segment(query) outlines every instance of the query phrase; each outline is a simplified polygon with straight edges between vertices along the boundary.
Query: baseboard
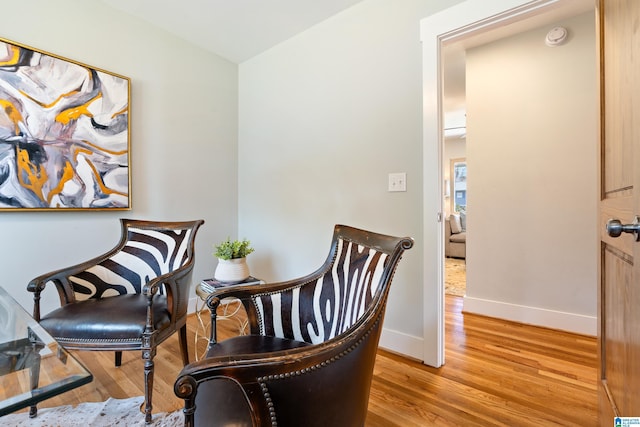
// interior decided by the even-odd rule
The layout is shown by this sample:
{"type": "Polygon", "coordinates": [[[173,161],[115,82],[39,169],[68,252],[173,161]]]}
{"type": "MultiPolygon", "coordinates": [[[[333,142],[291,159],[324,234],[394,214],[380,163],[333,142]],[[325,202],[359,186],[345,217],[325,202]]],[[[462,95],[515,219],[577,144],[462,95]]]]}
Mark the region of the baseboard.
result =
{"type": "Polygon", "coordinates": [[[592,336],[597,336],[597,317],[593,316],[588,316],[539,308],[464,296],[464,312],[472,313],[492,317],[538,326],[592,336]]]}
{"type": "Polygon", "coordinates": [[[386,350],[422,361],[423,360],[424,342],[423,338],[409,335],[404,333],[384,328],[383,328],[378,346],[386,350]]]}

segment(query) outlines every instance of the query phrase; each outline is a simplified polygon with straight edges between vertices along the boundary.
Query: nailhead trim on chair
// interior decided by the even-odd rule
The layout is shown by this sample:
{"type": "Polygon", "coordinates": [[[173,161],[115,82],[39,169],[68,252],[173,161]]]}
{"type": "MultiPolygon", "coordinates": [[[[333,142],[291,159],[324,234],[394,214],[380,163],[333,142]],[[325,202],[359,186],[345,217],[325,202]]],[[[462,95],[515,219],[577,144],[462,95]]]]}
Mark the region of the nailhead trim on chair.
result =
{"type": "Polygon", "coordinates": [[[376,327],[380,321],[380,315],[367,333],[362,336],[358,341],[342,352],[328,360],[301,370],[275,375],[270,375],[256,378],[259,383],[268,408],[272,427],[277,427],[277,422],[274,405],[271,398],[266,381],[280,380],[302,375],[325,367],[347,355],[358,347],[370,334],[372,329],[376,327]]]}
{"type": "Polygon", "coordinates": [[[107,342],[111,343],[116,342],[131,343],[142,342],[141,338],[119,339],[72,339],[60,337],[55,337],[56,341],[63,342],[81,342],[88,343],[103,342],[107,342]]]}

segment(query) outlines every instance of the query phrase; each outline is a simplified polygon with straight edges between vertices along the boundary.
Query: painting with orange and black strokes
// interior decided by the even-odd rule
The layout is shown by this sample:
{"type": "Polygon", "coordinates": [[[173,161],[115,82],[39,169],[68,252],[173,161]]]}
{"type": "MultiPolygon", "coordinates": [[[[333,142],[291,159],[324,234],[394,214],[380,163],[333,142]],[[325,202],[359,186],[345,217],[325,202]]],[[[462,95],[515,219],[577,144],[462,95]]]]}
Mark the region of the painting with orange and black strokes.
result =
{"type": "Polygon", "coordinates": [[[130,79],[125,77],[0,38],[0,210],[30,209],[35,210],[130,210],[130,140],[129,111],[130,79]]]}

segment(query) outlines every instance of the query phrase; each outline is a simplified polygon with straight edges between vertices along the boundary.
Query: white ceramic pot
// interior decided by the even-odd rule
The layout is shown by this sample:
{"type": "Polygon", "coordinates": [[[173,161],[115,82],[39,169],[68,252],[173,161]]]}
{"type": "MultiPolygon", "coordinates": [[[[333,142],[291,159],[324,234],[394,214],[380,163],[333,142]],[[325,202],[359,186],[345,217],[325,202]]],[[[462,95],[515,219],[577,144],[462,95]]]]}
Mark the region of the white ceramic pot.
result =
{"type": "Polygon", "coordinates": [[[248,266],[246,262],[246,258],[238,258],[229,260],[218,259],[218,264],[215,271],[214,276],[218,281],[229,283],[235,283],[240,282],[248,278],[250,275],[248,266]]]}

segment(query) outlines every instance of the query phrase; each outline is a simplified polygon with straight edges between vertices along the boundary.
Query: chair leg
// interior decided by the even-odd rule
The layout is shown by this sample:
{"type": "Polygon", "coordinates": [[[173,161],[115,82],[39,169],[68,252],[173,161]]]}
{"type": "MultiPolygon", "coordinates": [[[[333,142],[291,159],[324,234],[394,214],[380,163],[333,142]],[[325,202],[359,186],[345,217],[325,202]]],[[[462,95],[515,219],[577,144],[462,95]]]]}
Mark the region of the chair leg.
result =
{"type": "Polygon", "coordinates": [[[115,366],[117,367],[121,366],[122,360],[122,351],[116,351],[115,354],[115,366]]]}
{"type": "Polygon", "coordinates": [[[188,349],[187,340],[187,328],[185,324],[178,331],[181,354],[184,367],[189,363],[188,349]]]}
{"type": "Polygon", "coordinates": [[[144,367],[145,385],[145,423],[150,424],[152,420],[152,399],[153,385],[154,367],[154,363],[152,359],[146,359],[144,367]]]}
{"type": "MultiPolygon", "coordinates": [[[[35,363],[32,363],[29,369],[30,382],[31,390],[34,390],[38,388],[39,382],[40,369],[41,361],[41,357],[39,353],[40,349],[36,348],[37,353],[35,355],[35,363]]],[[[29,418],[35,418],[37,415],[37,407],[34,403],[34,405],[30,406],[29,414],[29,418]]]]}

